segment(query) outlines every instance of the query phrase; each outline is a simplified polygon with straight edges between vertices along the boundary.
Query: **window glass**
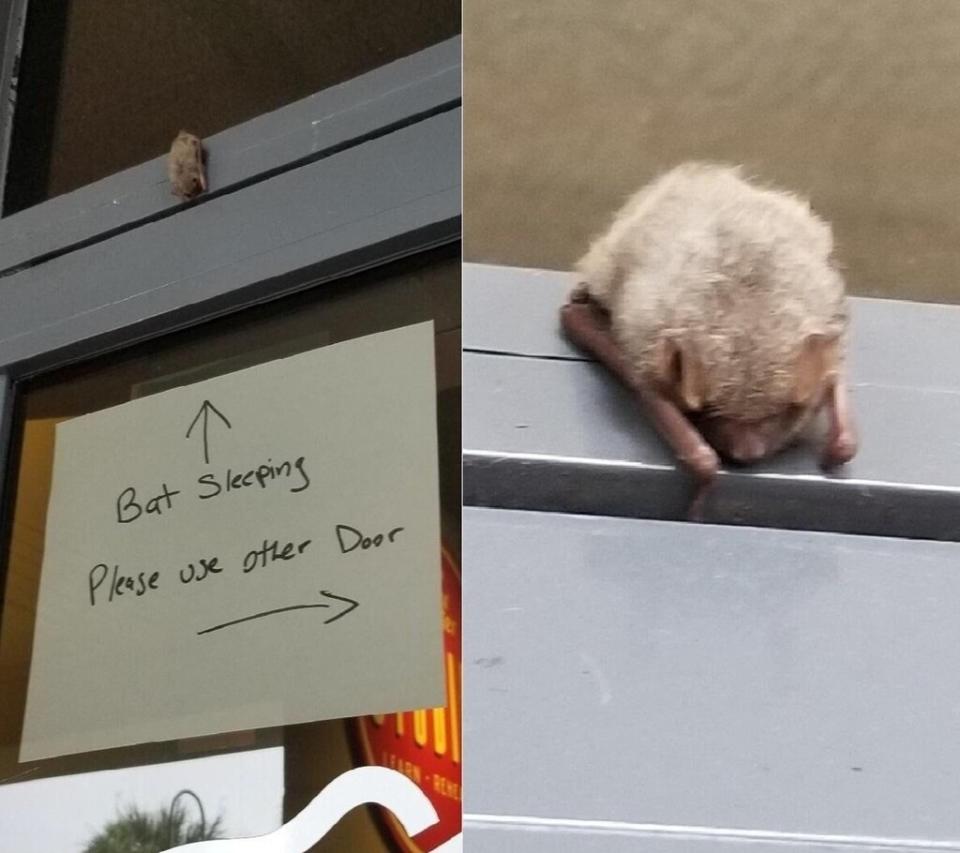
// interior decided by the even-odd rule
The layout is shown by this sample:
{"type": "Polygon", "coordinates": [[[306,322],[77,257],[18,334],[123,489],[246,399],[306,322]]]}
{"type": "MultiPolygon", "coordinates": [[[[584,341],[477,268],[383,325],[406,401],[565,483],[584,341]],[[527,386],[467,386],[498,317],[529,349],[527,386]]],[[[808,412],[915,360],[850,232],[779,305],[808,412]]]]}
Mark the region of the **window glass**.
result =
{"type": "MultiPolygon", "coordinates": [[[[207,824],[219,817],[227,836],[266,832],[296,814],[330,781],[354,766],[369,763],[393,765],[412,777],[430,770],[435,796],[459,807],[459,650],[447,659],[449,714],[442,721],[431,712],[323,722],[101,751],[21,764],[17,761],[25,701],[53,462],[55,423],[182,385],[360,336],[432,319],[435,328],[442,529],[446,554],[445,592],[453,591],[459,603],[460,409],[460,276],[458,244],[337,282],[321,284],[296,295],[29,381],[18,388],[16,429],[18,453],[14,461],[15,489],[0,628],[0,784],[0,815],[20,814],[14,828],[26,826],[22,808],[29,807],[32,847],[8,846],[6,830],[0,838],[0,850],[80,850],[113,819],[128,817],[132,808],[157,817],[186,789],[173,806],[187,827],[197,822],[201,804],[207,824]],[[405,734],[421,726],[431,742],[441,733],[442,765],[420,766],[416,755],[404,751],[405,734]],[[391,734],[390,748],[384,747],[383,731],[391,734]]],[[[385,816],[373,807],[350,813],[316,850],[400,850],[385,816]]]]}
{"type": "Polygon", "coordinates": [[[217,832],[236,837],[262,835],[273,831],[281,824],[283,793],[283,749],[267,748],[131,768],[125,768],[38,779],[0,787],[0,813],[4,819],[0,848],[5,853],[35,853],[84,851],[99,840],[100,848],[94,847],[91,853],[131,853],[138,848],[126,846],[134,836],[132,826],[152,819],[154,826],[142,834],[170,847],[196,826],[204,837],[217,832]],[[178,816],[167,824],[162,818],[172,812],[178,816]],[[239,784],[229,784],[230,780],[245,780],[239,784]],[[111,834],[116,843],[108,847],[111,834]]]}

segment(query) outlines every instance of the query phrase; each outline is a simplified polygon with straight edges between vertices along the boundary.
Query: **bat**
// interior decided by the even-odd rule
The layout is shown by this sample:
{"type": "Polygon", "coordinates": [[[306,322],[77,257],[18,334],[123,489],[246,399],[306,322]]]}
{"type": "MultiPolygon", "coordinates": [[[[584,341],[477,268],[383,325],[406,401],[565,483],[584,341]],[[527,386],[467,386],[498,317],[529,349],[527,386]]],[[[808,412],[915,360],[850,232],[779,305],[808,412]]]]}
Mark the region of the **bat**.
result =
{"type": "Polygon", "coordinates": [[[173,194],[184,200],[190,200],[208,189],[205,171],[205,154],[201,140],[193,134],[182,130],[173,141],[168,158],[168,174],[173,194]]]}
{"type": "Polygon", "coordinates": [[[746,179],[739,168],[707,163],[685,163],[660,176],[631,197],[577,265],[578,283],[561,311],[561,325],[570,340],[602,364],[631,391],[659,434],[699,484],[690,517],[700,518],[704,499],[724,460],[744,465],[761,460],[794,443],[822,410],[827,414],[828,427],[820,460],[826,469],[844,464],[856,455],[858,438],[845,379],[843,353],[849,322],[844,280],[835,260],[832,230],[802,198],[746,179]]]}

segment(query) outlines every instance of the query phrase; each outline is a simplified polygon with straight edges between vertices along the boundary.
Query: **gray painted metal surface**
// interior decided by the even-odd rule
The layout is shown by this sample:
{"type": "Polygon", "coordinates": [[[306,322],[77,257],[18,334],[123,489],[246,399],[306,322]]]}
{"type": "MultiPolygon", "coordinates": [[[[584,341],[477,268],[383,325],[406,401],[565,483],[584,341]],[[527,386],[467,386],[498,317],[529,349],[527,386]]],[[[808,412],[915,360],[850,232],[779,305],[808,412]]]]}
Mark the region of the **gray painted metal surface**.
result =
{"type": "Polygon", "coordinates": [[[335,155],[274,176],[238,192],[218,198],[0,279],[0,365],[17,365],[18,377],[56,363],[126,343],[272,296],[458,238],[460,226],[460,110],[443,113],[363,143],[335,155]]]}
{"type": "MultiPolygon", "coordinates": [[[[905,388],[919,393],[960,392],[960,372],[955,368],[960,347],[960,306],[855,297],[850,300],[852,319],[849,358],[856,387],[876,385],[905,388]]],[[[575,280],[572,273],[475,264],[463,264],[464,350],[582,360],[585,356],[569,344],[559,331],[558,312],[575,280]]]]}
{"type": "MultiPolygon", "coordinates": [[[[207,138],[209,192],[186,207],[202,206],[278,170],[327,156],[365,138],[375,136],[438,111],[453,108],[460,101],[460,38],[455,38],[207,138]]],[[[166,157],[159,157],[0,221],[0,271],[13,269],[110,233],[185,207],[172,195],[166,175],[166,157]]],[[[171,128],[171,138],[180,128],[171,128]]]]}
{"type": "Polygon", "coordinates": [[[557,851],[742,851],[871,849],[904,850],[960,849],[960,619],[960,544],[481,509],[464,509],[465,598],[471,617],[464,624],[464,716],[467,847],[478,850],[557,851]]]}
{"type": "Polygon", "coordinates": [[[614,853],[744,853],[916,853],[920,851],[960,851],[960,846],[948,843],[925,842],[901,844],[879,839],[873,842],[868,839],[827,841],[815,838],[764,834],[745,834],[739,837],[683,830],[641,829],[607,825],[591,822],[551,823],[547,826],[510,820],[503,823],[468,819],[464,832],[466,853],[614,853]]]}
{"type": "MultiPolygon", "coordinates": [[[[567,274],[467,265],[464,270],[464,500],[468,504],[667,519],[683,517],[690,500],[690,482],[624,389],[603,370],[574,350],[560,334],[556,312],[573,280],[567,274]]],[[[725,469],[706,506],[706,521],[953,540],[960,540],[960,458],[955,451],[960,430],[960,379],[954,367],[960,331],[960,308],[856,298],[850,359],[854,402],[862,432],[861,451],[853,462],[830,476],[819,471],[815,446],[799,446],[758,466],[725,469]],[[895,353],[890,348],[893,340],[902,342],[895,353]]]]}

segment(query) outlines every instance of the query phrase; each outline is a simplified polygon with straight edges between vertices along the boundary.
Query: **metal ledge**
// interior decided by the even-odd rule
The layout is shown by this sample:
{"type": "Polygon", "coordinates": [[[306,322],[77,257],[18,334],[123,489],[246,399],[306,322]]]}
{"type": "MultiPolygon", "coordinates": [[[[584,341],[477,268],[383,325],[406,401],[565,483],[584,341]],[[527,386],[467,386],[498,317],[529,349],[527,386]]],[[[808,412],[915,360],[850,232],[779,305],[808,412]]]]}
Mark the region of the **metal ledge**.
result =
{"type": "MultiPolygon", "coordinates": [[[[464,265],[464,502],[470,505],[663,519],[682,519],[690,498],[690,480],[643,419],[632,400],[610,376],[571,347],[560,335],[556,312],[573,280],[565,273],[464,265]]],[[[960,432],[960,377],[955,370],[960,314],[958,307],[854,298],[850,360],[854,401],[863,436],[859,457],[834,476],[820,472],[814,448],[800,446],[761,465],[724,471],[706,507],[709,522],[960,541],[960,455],[954,452],[960,432]]]]}
{"type": "Polygon", "coordinates": [[[327,156],[412,121],[455,107],[461,98],[461,38],[456,37],[224,131],[203,140],[209,156],[208,177],[211,191],[185,206],[171,194],[164,155],[0,220],[0,270],[11,270],[52,257],[176,211],[210,203],[218,197],[296,165],[327,156]]]}
{"type": "Polygon", "coordinates": [[[210,200],[118,236],[0,279],[0,367],[14,366],[16,381],[69,360],[133,343],[152,334],[177,328],[330,278],[339,277],[458,237],[460,229],[460,109],[430,118],[327,158],[269,178],[255,187],[210,200]]]}
{"type": "Polygon", "coordinates": [[[539,821],[509,820],[501,822],[467,814],[464,821],[465,849],[472,853],[621,853],[960,853],[960,845],[913,843],[906,846],[883,839],[844,839],[836,841],[778,833],[746,833],[739,836],[715,833],[697,832],[697,828],[638,829],[616,824],[608,826],[596,821],[539,821]]]}
{"type": "Polygon", "coordinates": [[[469,849],[534,851],[709,851],[960,850],[957,709],[960,705],[960,626],[955,613],[960,591],[957,544],[867,537],[466,508],[463,547],[473,566],[463,577],[472,616],[464,625],[464,739],[473,746],[465,769],[465,826],[469,849]]]}

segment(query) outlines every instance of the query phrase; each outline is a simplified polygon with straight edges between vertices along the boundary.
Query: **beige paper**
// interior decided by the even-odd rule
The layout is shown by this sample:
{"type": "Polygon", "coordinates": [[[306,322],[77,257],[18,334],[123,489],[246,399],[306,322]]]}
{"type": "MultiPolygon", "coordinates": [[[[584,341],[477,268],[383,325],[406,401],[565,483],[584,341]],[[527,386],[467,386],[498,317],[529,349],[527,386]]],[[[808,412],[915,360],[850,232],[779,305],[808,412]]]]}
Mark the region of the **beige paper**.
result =
{"type": "Polygon", "coordinates": [[[433,326],[425,323],[337,344],[148,397],[58,425],[53,479],[21,755],[23,761],[116,746],[443,704],[440,550],[433,326]]]}

